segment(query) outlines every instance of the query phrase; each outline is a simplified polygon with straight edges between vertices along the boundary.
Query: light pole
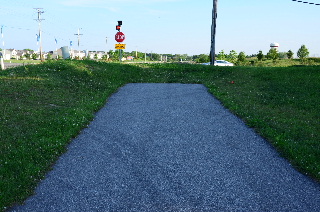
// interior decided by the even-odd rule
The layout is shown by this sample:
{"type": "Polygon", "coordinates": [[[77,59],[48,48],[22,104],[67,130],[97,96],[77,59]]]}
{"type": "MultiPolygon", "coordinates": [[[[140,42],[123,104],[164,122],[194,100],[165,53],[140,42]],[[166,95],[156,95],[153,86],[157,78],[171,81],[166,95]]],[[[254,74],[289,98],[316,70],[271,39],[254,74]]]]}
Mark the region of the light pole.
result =
{"type": "Polygon", "coordinates": [[[107,62],[109,58],[108,51],[108,37],[104,38],[106,39],[106,48],[105,55],[107,62]]]}
{"type": "Polygon", "coordinates": [[[211,36],[211,43],[210,60],[210,64],[213,65],[214,65],[215,57],[215,41],[216,27],[217,11],[217,0],[213,0],[213,4],[212,17],[211,36]]]}
{"type": "Polygon", "coordinates": [[[39,35],[38,37],[40,41],[40,59],[43,63],[44,58],[43,60],[42,45],[42,37],[41,22],[42,20],[46,20],[45,19],[41,19],[41,14],[45,12],[42,11],[40,10],[44,8],[33,8],[37,10],[38,15],[38,19],[34,19],[37,21],[38,21],[39,25],[39,35]]]}
{"type": "MultiPolygon", "coordinates": [[[[80,36],[84,35],[79,33],[81,32],[79,31],[83,28],[78,28],[78,33],[73,35],[77,35],[78,39],[78,49],[79,49],[80,41],[80,36]]],[[[79,51],[80,51],[81,50],[79,50],[79,51]]]]}

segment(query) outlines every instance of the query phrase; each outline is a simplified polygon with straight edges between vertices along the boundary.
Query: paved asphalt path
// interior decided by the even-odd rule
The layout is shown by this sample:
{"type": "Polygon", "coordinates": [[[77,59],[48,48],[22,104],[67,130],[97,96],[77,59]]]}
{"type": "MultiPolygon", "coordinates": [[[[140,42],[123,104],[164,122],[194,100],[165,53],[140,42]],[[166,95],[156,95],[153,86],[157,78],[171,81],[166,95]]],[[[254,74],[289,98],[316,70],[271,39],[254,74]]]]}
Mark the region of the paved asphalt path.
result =
{"type": "Polygon", "coordinates": [[[13,68],[11,67],[21,66],[25,64],[23,63],[12,63],[4,62],[4,67],[7,68],[13,68]]]}
{"type": "Polygon", "coordinates": [[[104,108],[96,114],[96,118],[70,145],[67,153],[62,156],[43,182],[38,187],[35,195],[28,199],[25,205],[16,207],[11,211],[46,211],[71,212],[75,211],[150,212],[161,212],[172,211],[177,212],[252,211],[302,211],[300,212],[320,211],[320,185],[294,170],[291,166],[274,151],[267,142],[245,126],[243,122],[228,111],[211,95],[203,85],[177,84],[127,84],[112,96],[104,108]]]}

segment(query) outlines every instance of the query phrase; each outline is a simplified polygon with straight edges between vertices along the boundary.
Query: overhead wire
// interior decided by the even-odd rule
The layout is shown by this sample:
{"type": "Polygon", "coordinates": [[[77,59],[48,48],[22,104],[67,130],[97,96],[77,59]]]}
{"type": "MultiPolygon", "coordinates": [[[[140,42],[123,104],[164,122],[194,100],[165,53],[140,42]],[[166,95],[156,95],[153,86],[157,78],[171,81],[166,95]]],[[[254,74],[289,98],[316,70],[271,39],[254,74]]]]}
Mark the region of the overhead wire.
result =
{"type": "Polygon", "coordinates": [[[316,3],[304,1],[298,0],[291,0],[299,3],[302,3],[307,4],[320,6],[320,3],[316,3]]]}
{"type": "MultiPolygon", "coordinates": [[[[6,33],[10,35],[13,33],[12,30],[17,30],[21,31],[17,34],[25,35],[25,32],[29,32],[28,33],[27,37],[34,36],[34,41],[38,43],[38,24],[34,22],[36,22],[37,11],[35,8],[34,3],[27,1],[12,0],[14,1],[9,1],[4,4],[0,6],[0,12],[5,18],[0,21],[0,25],[2,33],[7,41],[6,33]],[[11,21],[11,16],[18,18],[21,22],[20,26],[24,22],[25,24],[23,27],[17,26],[16,23],[11,21]],[[30,34],[34,29],[35,35],[30,34]]],[[[59,45],[69,45],[72,40],[75,47],[77,38],[75,34],[78,27],[68,27],[64,25],[58,24],[62,21],[69,21],[64,19],[63,14],[57,15],[56,11],[44,8],[39,7],[44,11],[43,17],[42,28],[42,37],[45,41],[45,43],[49,43],[59,45]]],[[[93,42],[101,40],[101,47],[105,42],[105,37],[97,34],[92,29],[81,27],[84,30],[82,31],[83,35],[81,41],[80,46],[89,46],[93,42]]],[[[81,25],[78,23],[74,23],[70,26],[81,25]]],[[[14,36],[9,36],[12,38],[14,36]]]]}

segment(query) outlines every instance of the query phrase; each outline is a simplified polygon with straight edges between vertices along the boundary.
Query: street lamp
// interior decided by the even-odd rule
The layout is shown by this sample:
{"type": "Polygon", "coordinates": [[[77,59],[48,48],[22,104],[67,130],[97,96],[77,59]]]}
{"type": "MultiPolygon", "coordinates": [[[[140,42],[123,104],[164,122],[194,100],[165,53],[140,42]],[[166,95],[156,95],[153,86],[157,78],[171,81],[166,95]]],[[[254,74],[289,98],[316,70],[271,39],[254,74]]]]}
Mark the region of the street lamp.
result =
{"type": "Polygon", "coordinates": [[[213,0],[213,4],[212,17],[211,36],[211,43],[210,60],[210,64],[213,65],[214,65],[215,57],[215,41],[216,27],[217,11],[217,0],[213,0]]]}

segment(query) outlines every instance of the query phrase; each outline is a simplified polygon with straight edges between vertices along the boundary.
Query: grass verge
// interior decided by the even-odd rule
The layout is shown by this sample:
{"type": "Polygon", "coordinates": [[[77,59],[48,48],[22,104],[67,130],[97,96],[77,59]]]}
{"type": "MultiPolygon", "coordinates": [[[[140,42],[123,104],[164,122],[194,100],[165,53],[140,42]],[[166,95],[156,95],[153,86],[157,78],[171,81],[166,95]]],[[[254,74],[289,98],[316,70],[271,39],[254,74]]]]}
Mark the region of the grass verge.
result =
{"type": "Polygon", "coordinates": [[[127,83],[200,83],[206,85],[209,91],[215,95],[223,104],[269,141],[286,158],[301,172],[310,176],[316,180],[320,181],[320,91],[320,66],[290,67],[218,67],[184,64],[142,64],[130,65],[107,63],[91,61],[51,61],[38,65],[32,65],[17,67],[0,72],[0,202],[0,210],[21,202],[32,193],[37,184],[51,167],[59,156],[64,153],[68,144],[93,118],[95,112],[105,105],[108,97],[120,87],[127,83]]]}

